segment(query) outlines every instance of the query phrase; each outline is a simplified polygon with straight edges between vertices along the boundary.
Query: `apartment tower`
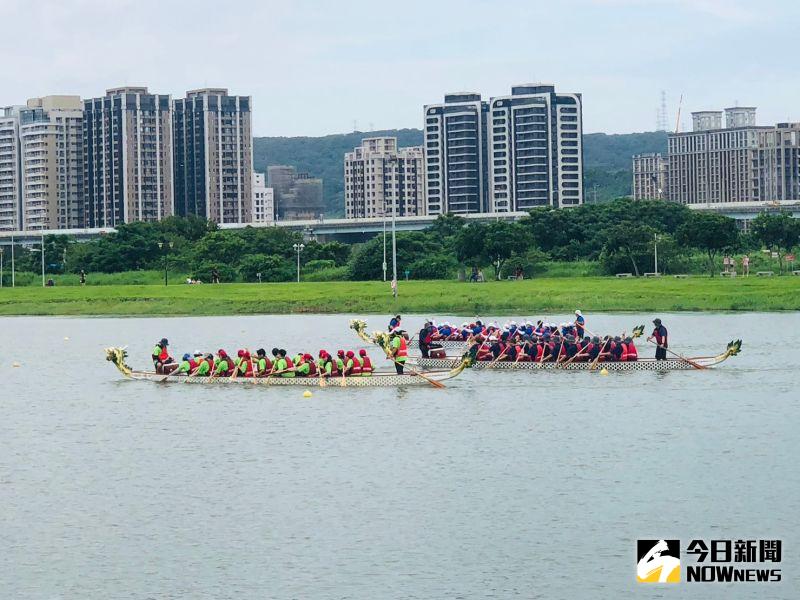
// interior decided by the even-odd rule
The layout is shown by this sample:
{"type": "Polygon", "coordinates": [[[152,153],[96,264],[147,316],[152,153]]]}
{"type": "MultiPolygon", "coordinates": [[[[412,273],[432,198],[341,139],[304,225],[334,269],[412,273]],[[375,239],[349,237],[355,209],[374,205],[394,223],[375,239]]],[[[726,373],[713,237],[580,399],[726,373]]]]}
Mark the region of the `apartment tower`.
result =
{"type": "Polygon", "coordinates": [[[22,229],[31,230],[69,229],[84,227],[83,134],[84,118],[81,101],[78,96],[48,96],[28,100],[26,107],[19,112],[20,166],[20,180],[22,229]]]}
{"type": "Polygon", "coordinates": [[[175,175],[176,213],[182,215],[199,215],[220,224],[252,222],[252,143],[251,100],[250,96],[230,96],[227,89],[209,88],[189,91],[185,99],[177,99],[174,103],[175,175]]]}
{"type": "Polygon", "coordinates": [[[424,214],[460,214],[486,212],[488,205],[488,188],[487,125],[488,103],[481,100],[481,95],[474,93],[455,93],[445,95],[444,103],[425,105],[424,155],[425,159],[427,202],[424,214]]]}
{"type": "Polygon", "coordinates": [[[21,229],[22,220],[21,211],[21,188],[19,122],[20,111],[23,107],[12,106],[0,108],[0,231],[13,231],[21,229]]]}
{"type": "Polygon", "coordinates": [[[669,162],[667,158],[659,153],[646,153],[632,156],[632,170],[633,174],[632,193],[634,200],[642,200],[663,199],[667,197],[667,187],[669,162]]]}
{"type": "Polygon", "coordinates": [[[554,85],[545,84],[526,84],[512,87],[511,95],[492,98],[489,104],[490,136],[487,140],[489,163],[490,190],[488,208],[490,212],[523,211],[542,206],[556,207],[575,206],[583,203],[582,99],[580,94],[556,93],[554,85]]]}
{"type": "Polygon", "coordinates": [[[83,106],[85,114],[84,139],[85,160],[84,165],[86,224],[90,227],[111,227],[134,221],[156,221],[173,214],[173,163],[172,118],[170,96],[149,93],[147,87],[123,87],[108,90],[104,97],[84,100],[83,106]]]}
{"type": "Polygon", "coordinates": [[[425,172],[423,151],[422,147],[397,148],[397,138],[391,137],[365,138],[359,147],[345,154],[344,161],[345,183],[345,208],[346,218],[364,218],[390,216],[413,216],[425,214],[425,172]]]}

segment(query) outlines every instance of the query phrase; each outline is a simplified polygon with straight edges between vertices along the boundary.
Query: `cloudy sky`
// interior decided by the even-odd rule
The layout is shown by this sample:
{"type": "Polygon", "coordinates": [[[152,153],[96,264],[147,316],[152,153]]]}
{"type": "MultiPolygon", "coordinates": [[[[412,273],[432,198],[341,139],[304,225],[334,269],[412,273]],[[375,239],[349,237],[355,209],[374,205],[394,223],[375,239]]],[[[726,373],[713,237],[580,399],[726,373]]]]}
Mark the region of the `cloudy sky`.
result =
{"type": "Polygon", "coordinates": [[[661,89],[666,90],[670,127],[674,127],[679,95],[683,94],[684,123],[692,110],[723,108],[734,104],[759,106],[759,124],[800,119],[800,78],[796,67],[800,2],[789,0],[527,0],[425,0],[381,1],[241,0],[234,2],[147,0],[0,0],[0,56],[0,106],[23,103],[29,97],[51,94],[101,95],[108,86],[147,85],[151,91],[179,96],[188,89],[207,86],[228,87],[232,93],[254,96],[254,135],[316,135],[368,129],[420,127],[423,103],[439,101],[446,91],[478,91],[486,97],[506,93],[512,84],[533,81],[554,82],[560,90],[583,93],[585,130],[615,133],[654,130],[661,89]]]}

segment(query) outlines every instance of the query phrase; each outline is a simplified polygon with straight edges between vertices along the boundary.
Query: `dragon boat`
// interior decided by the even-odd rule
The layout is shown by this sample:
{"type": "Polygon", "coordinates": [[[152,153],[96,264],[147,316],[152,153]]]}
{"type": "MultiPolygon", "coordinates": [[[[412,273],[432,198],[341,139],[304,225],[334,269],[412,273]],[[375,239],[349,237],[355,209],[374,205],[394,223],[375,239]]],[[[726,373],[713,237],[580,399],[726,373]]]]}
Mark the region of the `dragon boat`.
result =
{"type": "Polygon", "coordinates": [[[374,372],[371,376],[331,377],[302,377],[286,378],[278,376],[254,377],[224,377],[190,376],[182,374],[166,374],[143,370],[135,370],[126,364],[127,352],[125,348],[114,347],[105,349],[107,359],[128,379],[149,381],[161,383],[175,383],[195,385],[234,385],[328,387],[397,387],[431,385],[438,387],[444,387],[441,382],[455,377],[472,364],[470,360],[450,361],[459,363],[442,370],[426,370],[424,375],[410,372],[400,375],[394,372],[374,372]]]}
{"type": "MultiPolygon", "coordinates": [[[[704,369],[713,367],[720,364],[730,357],[738,354],[741,349],[741,339],[729,343],[724,352],[714,356],[689,357],[681,358],[676,357],[660,360],[652,358],[640,358],[635,361],[616,362],[610,361],[593,364],[589,362],[568,362],[557,363],[553,362],[507,361],[476,361],[472,368],[478,370],[512,370],[545,371],[585,371],[605,369],[609,371],[662,371],[704,369]]],[[[456,358],[435,359],[419,357],[414,357],[414,364],[423,369],[445,369],[461,360],[456,358]]]]}
{"type": "MultiPolygon", "coordinates": [[[[573,371],[588,371],[604,369],[611,371],[660,371],[706,369],[720,364],[730,357],[740,353],[742,341],[736,340],[728,343],[724,352],[714,356],[686,357],[676,357],[660,360],[649,358],[640,358],[635,361],[613,362],[614,361],[589,362],[565,361],[561,362],[501,361],[478,361],[474,359],[478,344],[474,345],[460,357],[435,358],[409,357],[409,364],[415,365],[422,369],[446,369],[454,367],[463,361],[471,361],[471,368],[478,370],[516,370],[537,371],[554,370],[573,371]]],[[[366,322],[362,320],[352,320],[350,326],[362,340],[379,345],[383,348],[388,347],[388,334],[384,332],[367,333],[366,322]]],[[[632,337],[636,338],[642,335],[645,326],[640,325],[633,328],[632,337]]],[[[463,342],[457,342],[461,348],[467,348],[463,342]]]]}

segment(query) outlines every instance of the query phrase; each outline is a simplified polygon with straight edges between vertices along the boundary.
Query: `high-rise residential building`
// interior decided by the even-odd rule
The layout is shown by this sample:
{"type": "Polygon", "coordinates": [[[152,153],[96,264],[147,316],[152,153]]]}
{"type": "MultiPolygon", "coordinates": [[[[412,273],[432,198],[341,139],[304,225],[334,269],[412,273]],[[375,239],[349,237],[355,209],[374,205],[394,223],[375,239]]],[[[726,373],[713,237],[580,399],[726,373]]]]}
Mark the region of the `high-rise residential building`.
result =
{"type": "Polygon", "coordinates": [[[322,179],[312,177],[307,173],[298,173],[294,167],[283,165],[272,165],[267,168],[267,174],[268,186],[274,190],[275,213],[277,220],[308,220],[320,218],[325,209],[323,194],[323,183],[322,179]]]}
{"type": "Polygon", "coordinates": [[[410,147],[398,149],[396,137],[363,138],[361,146],[345,154],[344,161],[345,185],[345,213],[347,218],[379,217],[392,215],[401,216],[413,216],[425,214],[425,165],[422,147],[410,147]]]}
{"type": "Polygon", "coordinates": [[[582,99],[580,94],[556,92],[552,84],[526,84],[512,87],[511,95],[492,98],[489,104],[490,135],[487,139],[490,177],[489,212],[523,211],[542,206],[560,207],[580,205],[583,201],[582,99]]]}
{"type": "Polygon", "coordinates": [[[76,228],[84,226],[83,137],[83,111],[79,96],[48,96],[28,100],[27,107],[19,112],[19,118],[22,230],[38,230],[76,228]]]}
{"type": "Polygon", "coordinates": [[[668,199],[690,205],[706,205],[762,202],[758,180],[757,163],[759,132],[767,128],[755,126],[755,108],[740,109],[726,109],[726,123],[732,127],[722,127],[722,111],[704,111],[693,113],[693,132],[670,134],[668,138],[668,199]]]}
{"type": "Polygon", "coordinates": [[[19,123],[20,110],[24,107],[13,106],[0,108],[0,231],[11,231],[20,230],[22,222],[21,209],[21,187],[19,123]]]}
{"type": "Polygon", "coordinates": [[[90,227],[111,227],[134,221],[156,221],[173,214],[173,162],[172,117],[170,95],[149,94],[147,87],[123,87],[108,90],[104,97],[84,100],[85,123],[84,130],[84,171],[86,224],[90,227]]]}
{"type": "Polygon", "coordinates": [[[425,126],[424,135],[424,149],[426,176],[426,208],[424,212],[431,215],[448,213],[459,214],[486,212],[488,205],[488,186],[487,125],[488,103],[482,100],[479,93],[454,93],[445,95],[443,103],[426,105],[424,109],[425,126]]]}
{"type": "Polygon", "coordinates": [[[427,210],[428,214],[522,211],[541,206],[562,207],[583,204],[582,96],[574,93],[559,93],[549,84],[513,85],[510,95],[495,97],[485,103],[479,94],[469,93],[447,94],[444,103],[425,106],[425,164],[427,172],[427,210]]]}
{"type": "Polygon", "coordinates": [[[185,99],[177,99],[174,103],[175,175],[176,212],[180,215],[199,215],[220,224],[247,223],[252,221],[252,141],[251,98],[247,96],[231,96],[226,89],[209,88],[189,91],[185,99]]]}
{"type": "Polygon", "coordinates": [[[253,195],[252,218],[252,223],[273,223],[275,219],[274,202],[274,193],[273,189],[266,186],[265,174],[253,172],[253,180],[252,191],[253,195]]]}
{"type": "Polygon", "coordinates": [[[800,202],[800,123],[780,123],[773,127],[756,125],[756,108],[750,107],[734,107],[719,111],[701,111],[692,113],[693,130],[689,132],[670,134],[668,138],[668,153],[665,157],[658,154],[633,156],[633,195],[635,199],[663,198],[682,203],[694,208],[708,208],[733,204],[752,205],[795,203],[800,202]],[[666,170],[666,180],[662,175],[666,170]]]}
{"type": "Polygon", "coordinates": [[[663,199],[667,198],[668,162],[666,157],[659,153],[645,153],[632,156],[632,164],[633,180],[632,185],[632,195],[634,200],[663,199]]]}

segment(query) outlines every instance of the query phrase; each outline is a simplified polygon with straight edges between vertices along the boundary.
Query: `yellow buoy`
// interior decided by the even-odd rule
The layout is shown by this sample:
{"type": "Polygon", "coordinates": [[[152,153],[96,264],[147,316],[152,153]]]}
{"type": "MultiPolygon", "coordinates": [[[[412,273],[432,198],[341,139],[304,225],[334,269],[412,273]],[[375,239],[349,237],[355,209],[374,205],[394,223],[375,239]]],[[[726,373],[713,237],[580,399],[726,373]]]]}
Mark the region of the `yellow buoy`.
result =
{"type": "Polygon", "coordinates": [[[607,369],[606,368],[602,368],[600,372],[601,375],[608,375],[609,373],[607,369]]]}
{"type": "Polygon", "coordinates": [[[21,366],[19,362],[13,362],[12,365],[12,367],[17,368],[21,366]]]}
{"type": "Polygon", "coordinates": [[[305,392],[304,390],[303,396],[304,398],[308,398],[312,397],[312,392],[307,390],[305,392]]]}

